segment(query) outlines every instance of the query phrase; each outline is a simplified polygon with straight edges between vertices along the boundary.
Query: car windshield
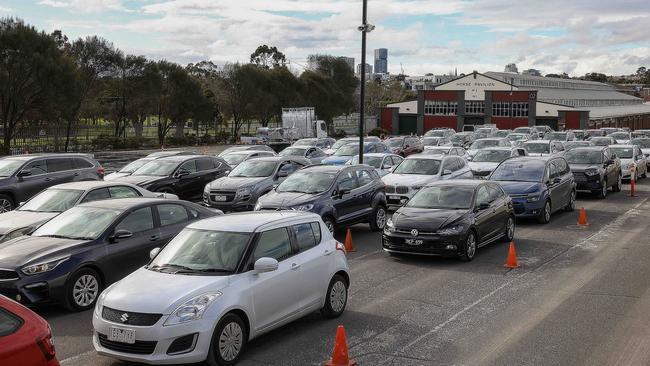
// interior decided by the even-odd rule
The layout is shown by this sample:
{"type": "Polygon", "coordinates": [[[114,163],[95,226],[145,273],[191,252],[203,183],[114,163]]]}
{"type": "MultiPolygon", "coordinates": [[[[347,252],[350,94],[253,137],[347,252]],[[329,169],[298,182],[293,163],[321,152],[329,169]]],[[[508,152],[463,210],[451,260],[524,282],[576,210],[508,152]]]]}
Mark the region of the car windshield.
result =
{"type": "Polygon", "coordinates": [[[143,166],[147,163],[152,161],[152,159],[146,158],[141,158],[143,159],[138,159],[130,163],[119,170],[119,173],[132,173],[136,171],[138,169],[143,166]]]}
{"type": "Polygon", "coordinates": [[[281,156],[294,156],[303,157],[305,154],[306,149],[304,148],[290,147],[283,149],[279,154],[281,156]]]}
{"type": "Polygon", "coordinates": [[[501,131],[496,131],[494,134],[495,137],[498,137],[503,138],[507,136],[512,131],[503,130],[499,130],[501,131]]]}
{"type": "Polygon", "coordinates": [[[520,134],[510,134],[506,136],[506,140],[507,139],[510,141],[519,141],[524,139],[526,135],[520,134]]]}
{"type": "Polygon", "coordinates": [[[564,143],[564,146],[565,150],[569,150],[574,149],[578,147],[584,147],[591,146],[591,144],[589,142],[585,141],[575,141],[573,142],[568,142],[564,143]]]}
{"type": "Polygon", "coordinates": [[[452,186],[434,186],[432,187],[425,187],[416,193],[414,197],[406,203],[406,207],[437,209],[470,209],[474,191],[474,187],[452,186]]]}
{"type": "Polygon", "coordinates": [[[631,142],[631,144],[640,146],[642,148],[650,148],[650,139],[633,139],[631,142]]]}
{"type": "Polygon", "coordinates": [[[514,132],[526,134],[530,134],[531,130],[529,127],[519,127],[514,129],[514,132]]]}
{"type": "Polygon", "coordinates": [[[629,159],[633,158],[633,148],[631,147],[611,147],[611,151],[615,154],[616,154],[618,158],[629,159]]]}
{"type": "Polygon", "coordinates": [[[509,150],[479,150],[472,160],[474,162],[500,162],[510,157],[512,152],[509,150]]]}
{"type": "Polygon", "coordinates": [[[476,140],[470,147],[470,149],[475,150],[482,149],[488,147],[492,147],[499,146],[499,140],[476,140]]]}
{"type": "Polygon", "coordinates": [[[535,130],[538,132],[542,132],[546,131],[546,126],[535,126],[535,130]]]}
{"type": "Polygon", "coordinates": [[[406,159],[400,163],[393,173],[398,174],[407,174],[430,175],[437,175],[439,171],[441,164],[441,160],[431,159],[414,159],[406,159]]]}
{"type": "Polygon", "coordinates": [[[630,134],[625,132],[617,132],[610,134],[609,137],[619,140],[620,139],[624,140],[626,139],[630,139],[630,134]]]}
{"type": "Polygon", "coordinates": [[[229,177],[266,177],[270,176],[274,173],[277,166],[277,162],[261,161],[257,161],[254,159],[242,163],[236,166],[229,175],[229,177]]]}
{"type": "Polygon", "coordinates": [[[327,191],[332,186],[334,181],[336,178],[336,173],[322,172],[308,170],[301,172],[296,172],[284,180],[276,189],[277,192],[292,192],[313,194],[327,191]]]}
{"type": "Polygon", "coordinates": [[[587,130],[586,133],[586,135],[591,136],[603,136],[603,131],[599,130],[587,130]]]}
{"type": "Polygon", "coordinates": [[[248,154],[238,154],[232,153],[234,154],[228,154],[221,157],[229,164],[227,165],[233,166],[237,165],[244,161],[248,156],[248,154]]]}
{"type": "Polygon", "coordinates": [[[603,155],[601,151],[575,149],[566,152],[564,156],[569,164],[601,164],[603,155]]]}
{"type": "Polygon", "coordinates": [[[546,143],[526,143],[525,145],[524,143],[524,147],[529,153],[542,154],[549,153],[550,151],[550,144],[546,143]]]}
{"type": "Polygon", "coordinates": [[[147,163],[133,173],[134,176],[168,176],[172,174],[178,165],[178,161],[154,160],[147,163]]]}
{"type": "Polygon", "coordinates": [[[610,138],[608,137],[595,137],[589,140],[592,142],[597,146],[607,146],[611,144],[612,142],[610,138]]]}
{"type": "Polygon", "coordinates": [[[337,150],[334,154],[336,156],[351,156],[359,154],[359,148],[358,144],[349,144],[343,146],[337,150]]]}
{"type": "Polygon", "coordinates": [[[450,137],[450,140],[453,142],[459,143],[464,141],[465,139],[465,135],[454,135],[450,137]]]}
{"type": "Polygon", "coordinates": [[[51,212],[62,212],[67,210],[75,204],[84,191],[80,190],[49,189],[40,193],[28,201],[17,210],[22,211],[51,212]]]}
{"type": "Polygon", "coordinates": [[[385,143],[390,147],[401,147],[403,144],[403,139],[399,138],[391,138],[385,143]]]}
{"type": "Polygon", "coordinates": [[[506,160],[498,166],[492,174],[490,179],[498,181],[511,181],[534,182],[542,182],[545,171],[545,162],[534,160],[506,160]]]}
{"type": "Polygon", "coordinates": [[[445,135],[445,131],[443,130],[431,130],[426,133],[426,136],[431,137],[444,137],[445,135]]]}
{"type": "Polygon", "coordinates": [[[448,148],[441,147],[439,148],[430,148],[425,150],[424,153],[432,155],[448,155],[450,151],[450,149],[448,148]]]}
{"type": "Polygon", "coordinates": [[[547,134],[547,139],[553,141],[565,141],[567,138],[567,134],[563,132],[554,132],[547,134]]]}
{"type": "Polygon", "coordinates": [[[439,137],[427,137],[423,139],[422,142],[424,146],[437,146],[439,142],[442,139],[439,137]]]}
{"type": "MultiPolygon", "coordinates": [[[[380,168],[381,163],[383,159],[383,157],[377,156],[364,156],[364,161],[363,163],[374,167],[375,168],[380,168]]],[[[351,163],[352,165],[357,164],[359,163],[359,159],[358,155],[351,159],[351,163]]]]}
{"type": "Polygon", "coordinates": [[[195,272],[216,273],[231,272],[235,271],[240,260],[251,237],[251,233],[242,233],[219,231],[191,229],[187,228],[182,231],[167,244],[148,266],[148,270],[156,270],[163,271],[167,269],[195,272]]]}
{"type": "Polygon", "coordinates": [[[317,141],[318,140],[312,139],[302,139],[297,141],[292,145],[297,146],[315,146],[317,141]]]}
{"type": "Polygon", "coordinates": [[[352,140],[338,140],[332,145],[332,149],[336,150],[343,146],[347,144],[353,143],[356,141],[352,140]]]}
{"type": "Polygon", "coordinates": [[[0,162],[0,177],[8,177],[14,174],[25,162],[24,160],[8,159],[1,159],[0,162]]]}
{"type": "Polygon", "coordinates": [[[92,207],[86,207],[76,206],[62,213],[53,219],[39,227],[32,235],[38,237],[53,237],[86,240],[93,240],[98,238],[113,222],[121,213],[121,210],[92,207]]]}

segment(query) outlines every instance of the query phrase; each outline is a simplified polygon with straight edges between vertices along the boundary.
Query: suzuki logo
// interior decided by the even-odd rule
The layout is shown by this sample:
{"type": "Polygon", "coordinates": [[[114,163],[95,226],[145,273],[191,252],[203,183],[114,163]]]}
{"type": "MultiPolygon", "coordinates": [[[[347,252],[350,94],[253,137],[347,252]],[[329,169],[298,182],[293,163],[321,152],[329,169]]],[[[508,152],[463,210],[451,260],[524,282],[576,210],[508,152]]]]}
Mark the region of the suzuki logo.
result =
{"type": "Polygon", "coordinates": [[[413,229],[412,231],[411,229],[411,235],[415,237],[418,236],[419,233],[417,229],[413,229]]]}
{"type": "Polygon", "coordinates": [[[128,321],[129,317],[130,316],[126,313],[123,313],[120,318],[120,320],[124,323],[126,323],[128,321]]]}

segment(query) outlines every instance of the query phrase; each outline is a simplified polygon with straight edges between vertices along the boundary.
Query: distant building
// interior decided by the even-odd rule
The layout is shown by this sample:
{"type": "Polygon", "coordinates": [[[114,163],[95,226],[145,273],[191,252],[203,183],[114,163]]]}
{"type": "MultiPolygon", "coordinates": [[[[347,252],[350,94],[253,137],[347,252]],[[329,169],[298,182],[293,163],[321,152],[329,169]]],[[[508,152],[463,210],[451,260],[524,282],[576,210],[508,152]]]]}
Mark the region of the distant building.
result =
{"type": "Polygon", "coordinates": [[[518,69],[515,63],[509,63],[511,64],[507,64],[504,69],[504,72],[517,73],[518,73],[518,69]]]}
{"type": "MultiPolygon", "coordinates": [[[[369,64],[366,64],[365,70],[366,72],[366,78],[367,80],[371,78],[373,74],[373,66],[369,64]]],[[[361,64],[358,64],[356,70],[356,75],[360,77],[361,75],[361,64]]]]}
{"type": "Polygon", "coordinates": [[[355,58],[342,56],[340,59],[344,60],[349,67],[354,73],[355,67],[355,58]]]}
{"type": "MultiPolygon", "coordinates": [[[[533,68],[522,71],[522,75],[538,76],[542,76],[541,71],[536,69],[531,69],[533,68]]],[[[516,66],[515,67],[516,69],[516,66]]]]}
{"type": "Polygon", "coordinates": [[[375,73],[382,74],[388,74],[388,50],[384,48],[374,49],[374,69],[375,73]]]}
{"type": "Polygon", "coordinates": [[[449,81],[454,79],[457,76],[449,75],[430,75],[418,76],[406,76],[402,84],[404,89],[409,90],[417,91],[418,90],[433,90],[435,86],[449,81]]]}

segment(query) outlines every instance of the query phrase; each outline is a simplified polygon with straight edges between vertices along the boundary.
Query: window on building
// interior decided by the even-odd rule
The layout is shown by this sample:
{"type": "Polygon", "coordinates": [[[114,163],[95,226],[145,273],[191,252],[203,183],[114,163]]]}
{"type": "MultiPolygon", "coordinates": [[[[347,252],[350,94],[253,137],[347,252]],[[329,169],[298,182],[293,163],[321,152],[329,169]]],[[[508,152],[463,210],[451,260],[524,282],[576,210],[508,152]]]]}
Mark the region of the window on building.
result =
{"type": "Polygon", "coordinates": [[[466,101],[465,104],[465,114],[484,114],[484,101],[466,101]]]}
{"type": "Polygon", "coordinates": [[[459,104],[455,101],[426,100],[424,107],[424,115],[457,115],[458,105],[459,104]]]}
{"type": "Polygon", "coordinates": [[[516,103],[512,103],[512,113],[513,117],[528,117],[528,103],[526,102],[514,102],[516,103]]]}
{"type": "Polygon", "coordinates": [[[507,102],[494,102],[492,105],[492,116],[499,117],[508,117],[509,115],[509,103],[507,102]]]}

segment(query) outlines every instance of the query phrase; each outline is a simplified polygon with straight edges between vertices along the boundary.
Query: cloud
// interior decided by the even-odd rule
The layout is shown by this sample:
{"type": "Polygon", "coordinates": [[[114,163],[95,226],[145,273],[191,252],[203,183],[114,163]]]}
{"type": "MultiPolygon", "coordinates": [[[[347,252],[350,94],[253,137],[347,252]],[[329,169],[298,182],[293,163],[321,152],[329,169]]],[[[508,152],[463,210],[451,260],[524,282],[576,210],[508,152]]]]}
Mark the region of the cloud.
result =
{"type": "Polygon", "coordinates": [[[12,9],[8,7],[2,6],[0,6],[0,13],[8,13],[12,12],[12,9]]]}
{"type": "Polygon", "coordinates": [[[129,11],[123,4],[123,0],[41,0],[38,4],[56,8],[68,8],[78,10],[85,12],[97,12],[106,10],[129,11]]]}

